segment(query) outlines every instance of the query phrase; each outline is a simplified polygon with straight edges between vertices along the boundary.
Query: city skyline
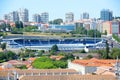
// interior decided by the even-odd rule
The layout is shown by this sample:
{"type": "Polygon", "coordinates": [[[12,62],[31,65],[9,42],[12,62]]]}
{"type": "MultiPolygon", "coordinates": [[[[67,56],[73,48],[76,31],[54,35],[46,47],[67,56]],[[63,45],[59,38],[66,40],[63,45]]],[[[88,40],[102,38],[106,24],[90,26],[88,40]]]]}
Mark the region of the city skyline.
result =
{"type": "Polygon", "coordinates": [[[50,16],[49,15],[49,20],[52,20],[58,18],[63,18],[61,19],[65,20],[65,13],[72,12],[74,13],[75,19],[75,20],[80,19],[80,15],[84,12],[90,13],[89,14],[90,18],[100,18],[100,11],[103,9],[111,9],[109,10],[113,11],[113,16],[120,16],[119,5],[120,0],[119,2],[119,0],[99,0],[101,1],[91,0],[90,1],[86,0],[82,1],[82,0],[71,1],[67,0],[59,0],[61,1],[51,0],[50,1],[48,0],[44,1],[34,0],[35,1],[31,0],[32,1],[28,0],[19,0],[21,1],[15,0],[3,0],[5,1],[1,1],[0,6],[1,4],[0,11],[1,9],[0,14],[0,19],[3,19],[3,15],[5,14],[9,14],[7,13],[18,10],[20,8],[27,8],[29,11],[29,17],[31,22],[32,20],[33,13],[34,14],[39,14],[43,12],[48,12],[50,16]]]}

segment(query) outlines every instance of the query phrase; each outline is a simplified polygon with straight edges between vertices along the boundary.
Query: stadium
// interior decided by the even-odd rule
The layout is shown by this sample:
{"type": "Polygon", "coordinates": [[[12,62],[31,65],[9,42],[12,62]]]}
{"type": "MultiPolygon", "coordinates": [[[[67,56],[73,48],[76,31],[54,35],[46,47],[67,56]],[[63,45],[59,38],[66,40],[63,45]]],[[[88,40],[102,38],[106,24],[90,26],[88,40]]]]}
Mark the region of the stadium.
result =
{"type": "Polygon", "coordinates": [[[93,48],[104,48],[105,44],[105,40],[100,38],[95,38],[97,39],[93,38],[47,38],[49,37],[45,38],[45,37],[26,36],[22,37],[24,36],[19,36],[17,37],[11,37],[2,39],[1,43],[7,43],[7,48],[12,49],[18,49],[25,48],[33,50],[42,50],[49,51],[53,45],[57,45],[59,50],[66,51],[80,50],[86,48],[90,48],[88,49],[93,48]]]}

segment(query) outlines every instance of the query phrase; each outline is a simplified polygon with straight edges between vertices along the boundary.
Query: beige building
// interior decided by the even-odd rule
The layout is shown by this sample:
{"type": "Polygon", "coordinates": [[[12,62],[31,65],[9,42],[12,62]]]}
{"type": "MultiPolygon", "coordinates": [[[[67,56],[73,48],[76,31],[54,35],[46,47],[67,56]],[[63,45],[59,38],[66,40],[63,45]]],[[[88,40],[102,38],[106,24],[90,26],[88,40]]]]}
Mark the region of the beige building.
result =
{"type": "Polygon", "coordinates": [[[108,35],[111,34],[112,34],[112,23],[109,21],[106,22],[103,22],[102,27],[102,33],[105,33],[106,30],[108,35]]]}

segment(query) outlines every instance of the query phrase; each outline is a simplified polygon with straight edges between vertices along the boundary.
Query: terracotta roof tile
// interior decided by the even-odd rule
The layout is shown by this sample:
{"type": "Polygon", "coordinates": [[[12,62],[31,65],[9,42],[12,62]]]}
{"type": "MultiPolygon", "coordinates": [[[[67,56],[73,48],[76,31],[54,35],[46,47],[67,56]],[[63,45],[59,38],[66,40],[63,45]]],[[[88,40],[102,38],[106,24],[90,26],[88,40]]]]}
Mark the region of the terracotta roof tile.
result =
{"type": "Polygon", "coordinates": [[[63,76],[60,75],[58,76],[23,76],[18,80],[115,80],[117,79],[113,76],[105,75],[71,75],[73,76],[69,75],[61,75],[63,76]]]}
{"type": "Polygon", "coordinates": [[[116,60],[102,60],[104,59],[100,60],[95,58],[93,58],[89,60],[74,60],[73,63],[79,64],[85,66],[113,66],[116,62],[116,60]]]}

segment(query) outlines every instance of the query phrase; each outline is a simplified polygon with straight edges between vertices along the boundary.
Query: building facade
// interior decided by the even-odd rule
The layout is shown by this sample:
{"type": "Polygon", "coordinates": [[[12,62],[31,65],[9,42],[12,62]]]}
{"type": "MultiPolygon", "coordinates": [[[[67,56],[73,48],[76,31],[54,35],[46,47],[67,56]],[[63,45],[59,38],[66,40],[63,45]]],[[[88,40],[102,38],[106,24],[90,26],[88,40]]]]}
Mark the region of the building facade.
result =
{"type": "Polygon", "coordinates": [[[27,9],[22,9],[20,8],[18,12],[19,12],[19,20],[23,22],[28,22],[29,20],[29,13],[27,9]]]}
{"type": "Polygon", "coordinates": [[[33,22],[40,23],[41,22],[41,18],[39,14],[34,14],[33,17],[33,22]]]}
{"type": "Polygon", "coordinates": [[[49,14],[46,12],[42,13],[41,14],[41,22],[44,23],[48,23],[49,21],[49,14]]]}
{"type": "Polygon", "coordinates": [[[9,22],[14,22],[19,21],[18,11],[17,13],[17,11],[13,11],[13,12],[8,13],[10,14],[5,14],[4,16],[4,20],[11,21],[9,22]]]}
{"type": "Polygon", "coordinates": [[[81,14],[81,19],[89,19],[89,13],[85,12],[81,14]]]}
{"type": "Polygon", "coordinates": [[[65,18],[67,23],[75,21],[74,20],[74,14],[71,12],[65,14],[65,18]]]}
{"type": "Polygon", "coordinates": [[[112,22],[112,34],[120,34],[120,22],[112,22]]]}
{"type": "Polygon", "coordinates": [[[100,15],[100,19],[104,21],[112,21],[113,17],[113,12],[108,9],[103,9],[102,11],[101,9],[100,15]]]}
{"type": "Polygon", "coordinates": [[[105,22],[103,22],[102,27],[102,33],[106,33],[104,32],[107,31],[107,34],[112,34],[112,23],[109,21],[105,22]]]}

